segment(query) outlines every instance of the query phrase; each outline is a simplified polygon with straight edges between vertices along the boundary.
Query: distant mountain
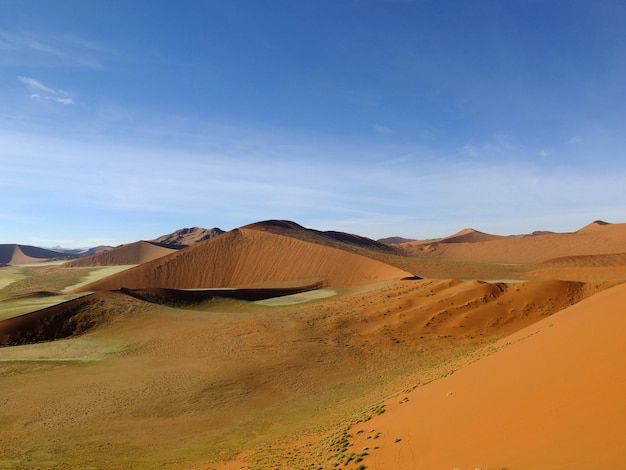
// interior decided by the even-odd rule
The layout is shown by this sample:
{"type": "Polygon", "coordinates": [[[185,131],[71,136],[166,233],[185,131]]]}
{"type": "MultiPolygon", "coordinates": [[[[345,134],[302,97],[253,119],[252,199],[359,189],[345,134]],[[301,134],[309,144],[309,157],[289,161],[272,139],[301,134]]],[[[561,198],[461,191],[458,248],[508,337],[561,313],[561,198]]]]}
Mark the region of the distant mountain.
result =
{"type": "Polygon", "coordinates": [[[65,254],[79,257],[83,256],[87,256],[103,251],[113,248],[112,246],[98,245],[100,246],[89,248],[79,248],[71,249],[65,248],[58,246],[50,248],[52,251],[56,251],[65,254]]]}
{"type": "Polygon", "coordinates": [[[89,256],[85,256],[65,264],[66,267],[83,267],[106,266],[131,265],[140,264],[147,262],[177,251],[176,249],[167,247],[156,243],[142,241],[121,245],[117,247],[101,251],[89,256]]]}
{"type": "Polygon", "coordinates": [[[532,233],[527,236],[539,236],[553,234],[556,232],[548,231],[533,231],[532,233]]]}
{"type": "Polygon", "coordinates": [[[395,236],[376,240],[379,242],[388,245],[397,245],[409,242],[417,241],[414,239],[410,239],[397,236],[395,236]]]}
{"type": "Polygon", "coordinates": [[[285,220],[267,220],[250,224],[240,228],[258,230],[291,237],[310,242],[350,251],[357,249],[363,249],[389,253],[395,252],[395,248],[393,247],[366,237],[349,233],[336,231],[323,231],[306,228],[294,222],[285,220]]]}
{"type": "Polygon", "coordinates": [[[198,227],[193,227],[189,228],[183,228],[169,234],[163,235],[149,242],[157,243],[163,246],[174,247],[178,248],[190,246],[202,241],[206,240],[225,233],[224,231],[216,227],[211,229],[207,229],[198,227]]]}

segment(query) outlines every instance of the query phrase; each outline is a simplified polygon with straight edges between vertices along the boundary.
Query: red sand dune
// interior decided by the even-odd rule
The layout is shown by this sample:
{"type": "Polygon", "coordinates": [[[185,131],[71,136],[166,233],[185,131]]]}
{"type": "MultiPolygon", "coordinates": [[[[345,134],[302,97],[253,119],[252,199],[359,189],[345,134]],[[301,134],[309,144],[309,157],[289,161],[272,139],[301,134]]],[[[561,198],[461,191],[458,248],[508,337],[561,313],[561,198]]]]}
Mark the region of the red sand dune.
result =
{"type": "Polygon", "coordinates": [[[65,264],[66,267],[82,267],[105,266],[128,265],[141,264],[164,256],[178,251],[174,249],[161,246],[157,244],[144,241],[139,241],[132,243],[123,245],[88,256],[65,264]]]}
{"type": "Polygon", "coordinates": [[[205,241],[183,250],[82,287],[80,291],[101,290],[114,290],[123,287],[134,289],[159,287],[184,288],[237,287],[307,279],[321,279],[328,285],[343,286],[373,283],[385,280],[409,277],[413,274],[374,260],[340,250],[305,242],[297,239],[256,230],[238,229],[205,241]]]}
{"type": "Polygon", "coordinates": [[[450,375],[389,401],[385,413],[351,429],[354,453],[368,446],[363,463],[369,469],[488,469],[622,468],[626,459],[624,440],[626,433],[626,344],[623,335],[626,330],[626,283],[602,292],[516,333],[497,343],[498,351],[450,375]]]}

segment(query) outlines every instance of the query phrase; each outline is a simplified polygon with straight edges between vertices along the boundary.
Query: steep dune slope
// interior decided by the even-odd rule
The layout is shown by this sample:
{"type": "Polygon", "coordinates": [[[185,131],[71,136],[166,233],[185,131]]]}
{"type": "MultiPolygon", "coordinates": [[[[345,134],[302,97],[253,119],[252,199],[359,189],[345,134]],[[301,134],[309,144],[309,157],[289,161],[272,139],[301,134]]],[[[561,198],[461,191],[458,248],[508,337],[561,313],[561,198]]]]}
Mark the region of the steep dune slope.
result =
{"type": "MultiPolygon", "coordinates": [[[[623,340],[626,321],[622,306],[626,303],[626,285],[622,284],[598,294],[508,337],[497,344],[498,351],[445,378],[426,385],[388,403],[387,412],[367,423],[367,431],[354,438],[355,450],[376,443],[377,450],[370,450],[363,462],[368,469],[535,468],[620,468],[626,459],[623,437],[626,432],[626,380],[622,373],[626,368],[626,344],[623,340]],[[372,434],[380,433],[377,441],[371,441],[372,434]]],[[[362,423],[352,429],[353,434],[364,427],[362,423]]]]}
{"type": "Polygon", "coordinates": [[[413,276],[409,273],[374,260],[335,249],[309,243],[297,239],[256,230],[238,229],[203,242],[189,248],[85,286],[80,290],[109,290],[122,288],[150,288],[157,287],[180,288],[201,288],[245,286],[308,279],[322,279],[326,284],[341,286],[365,284],[413,276]]]}

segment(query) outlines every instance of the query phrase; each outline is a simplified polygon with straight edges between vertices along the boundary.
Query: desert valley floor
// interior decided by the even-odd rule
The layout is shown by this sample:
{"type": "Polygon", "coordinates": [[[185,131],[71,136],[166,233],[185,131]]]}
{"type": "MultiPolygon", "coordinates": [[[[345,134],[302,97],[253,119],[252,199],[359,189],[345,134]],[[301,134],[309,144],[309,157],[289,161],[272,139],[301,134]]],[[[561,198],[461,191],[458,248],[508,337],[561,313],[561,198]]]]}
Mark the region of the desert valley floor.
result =
{"type": "Polygon", "coordinates": [[[576,232],[499,236],[467,229],[444,239],[375,241],[351,234],[310,230],[288,221],[264,221],[208,237],[136,242],[68,261],[45,261],[33,247],[0,246],[0,359],[0,468],[35,469],[47,468],[286,469],[575,469],[622,468],[626,459],[626,340],[626,224],[590,223],[576,232]]]}

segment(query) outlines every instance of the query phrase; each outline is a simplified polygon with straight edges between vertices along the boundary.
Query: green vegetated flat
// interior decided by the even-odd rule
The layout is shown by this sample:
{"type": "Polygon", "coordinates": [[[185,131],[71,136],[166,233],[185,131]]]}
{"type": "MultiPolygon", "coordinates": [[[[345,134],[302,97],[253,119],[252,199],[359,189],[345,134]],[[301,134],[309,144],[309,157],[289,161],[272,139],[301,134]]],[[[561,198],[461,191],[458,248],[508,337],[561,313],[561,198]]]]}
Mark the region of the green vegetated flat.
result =
{"type": "Polygon", "coordinates": [[[86,295],[82,293],[76,294],[42,295],[29,296],[0,301],[0,320],[13,317],[38,310],[65,302],[86,295]]]}
{"type": "Polygon", "coordinates": [[[34,265],[12,266],[0,268],[0,320],[35,311],[77,298],[86,294],[80,293],[69,294],[68,292],[85,284],[124,270],[133,266],[113,266],[90,268],[64,268],[62,264],[56,263],[43,263],[34,265]]]}
{"type": "Polygon", "coordinates": [[[23,279],[28,277],[28,274],[25,273],[23,268],[19,267],[11,266],[0,267],[0,290],[4,289],[7,286],[18,280],[23,279]]]}

